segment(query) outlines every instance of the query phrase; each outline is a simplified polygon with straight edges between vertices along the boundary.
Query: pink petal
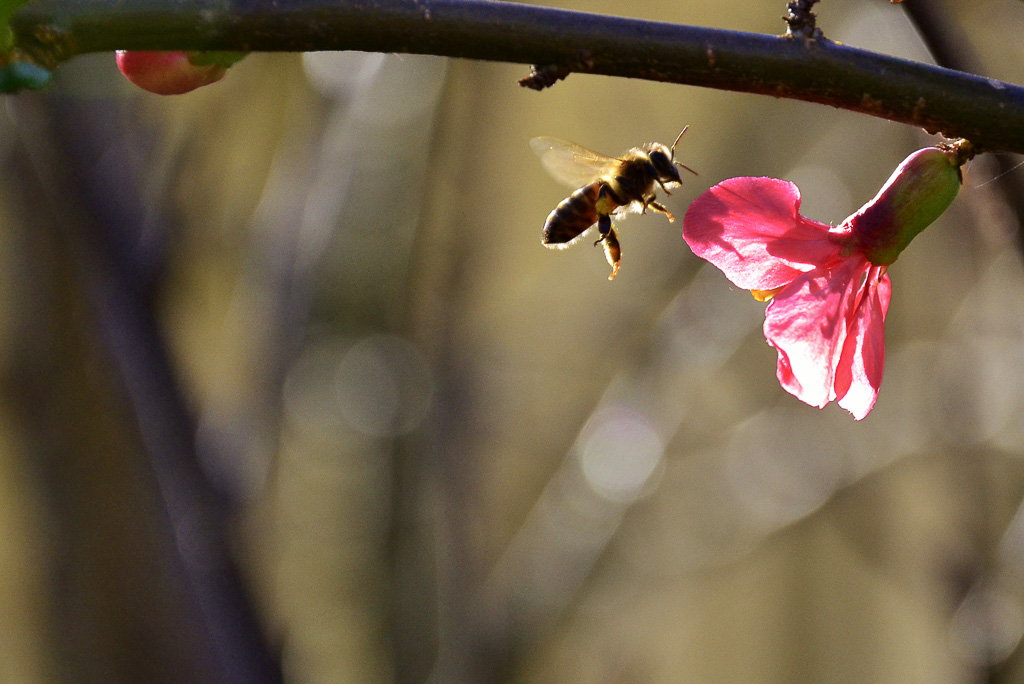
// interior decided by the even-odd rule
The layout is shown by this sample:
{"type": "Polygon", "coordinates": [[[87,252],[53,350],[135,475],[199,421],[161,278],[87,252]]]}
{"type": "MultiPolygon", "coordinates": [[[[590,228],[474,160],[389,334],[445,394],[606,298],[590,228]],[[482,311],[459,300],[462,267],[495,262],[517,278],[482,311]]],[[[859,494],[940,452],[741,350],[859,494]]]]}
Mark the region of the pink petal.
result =
{"type": "Polygon", "coordinates": [[[804,402],[820,408],[838,397],[842,406],[853,413],[858,420],[866,416],[874,404],[881,381],[884,358],[884,317],[888,307],[891,289],[889,279],[862,257],[853,257],[840,262],[832,269],[822,268],[803,274],[775,296],[767,310],[764,331],[769,344],[778,350],[777,374],[781,385],[804,402]]]}
{"type": "Polygon", "coordinates": [[[829,238],[830,227],[799,215],[800,191],[793,183],[770,178],[736,177],[719,183],[700,196],[690,205],[683,223],[683,237],[695,254],[717,266],[738,287],[753,290],[771,290],[788,284],[801,274],[838,258],[839,246],[829,238]]]}
{"type": "Polygon", "coordinates": [[[806,403],[822,408],[835,398],[833,391],[834,370],[846,336],[846,327],[840,313],[857,265],[857,261],[849,260],[842,263],[838,271],[819,269],[801,275],[773,298],[766,311],[764,334],[770,345],[778,350],[778,379],[784,388],[806,403]]]}
{"type": "Polygon", "coordinates": [[[857,421],[863,419],[874,406],[882,380],[885,354],[884,339],[884,322],[891,295],[891,283],[888,275],[880,275],[880,267],[874,267],[868,271],[862,290],[862,301],[854,312],[836,374],[835,389],[839,405],[851,412],[857,421]]]}

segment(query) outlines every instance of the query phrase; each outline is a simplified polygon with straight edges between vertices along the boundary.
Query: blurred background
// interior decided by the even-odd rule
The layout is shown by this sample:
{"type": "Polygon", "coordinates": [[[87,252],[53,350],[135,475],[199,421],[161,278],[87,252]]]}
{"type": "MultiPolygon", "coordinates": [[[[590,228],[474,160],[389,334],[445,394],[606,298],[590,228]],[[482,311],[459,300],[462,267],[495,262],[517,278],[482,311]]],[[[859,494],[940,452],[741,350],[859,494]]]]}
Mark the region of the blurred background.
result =
{"type": "MultiPolygon", "coordinates": [[[[621,223],[623,269],[612,283],[602,253],[585,242],[561,253],[542,248],[539,237],[546,214],[569,193],[546,174],[527,142],[537,134],[562,137],[611,155],[647,141],[669,142],[689,123],[676,156],[699,173],[665,201],[677,217],[709,185],[736,175],[771,175],[798,183],[806,216],[837,224],[872,196],[903,157],[932,139],[909,127],[816,105],[672,85],[577,75],[540,94],[516,86],[528,67],[401,55],[325,53],[249,56],[219,84],[180,97],[160,98],[130,87],[107,55],[82,56],[62,67],[47,92],[6,98],[0,129],[0,625],[0,682],[350,682],[1024,682],[1024,512],[1024,277],[1017,220],[1024,168],[1006,174],[987,156],[970,163],[958,201],[894,266],[885,381],[875,410],[860,424],[838,407],[809,408],[778,387],[774,355],[761,334],[764,307],[688,252],[676,225],[653,213],[621,223]]],[[[929,2],[955,59],[994,78],[1024,84],[1024,5],[1010,0],[929,2]]],[[[880,1],[822,2],[816,9],[827,37],[852,45],[920,60],[931,58],[901,7],[880,1]]],[[[651,2],[559,2],[563,7],[777,34],[785,4],[651,2]]]]}

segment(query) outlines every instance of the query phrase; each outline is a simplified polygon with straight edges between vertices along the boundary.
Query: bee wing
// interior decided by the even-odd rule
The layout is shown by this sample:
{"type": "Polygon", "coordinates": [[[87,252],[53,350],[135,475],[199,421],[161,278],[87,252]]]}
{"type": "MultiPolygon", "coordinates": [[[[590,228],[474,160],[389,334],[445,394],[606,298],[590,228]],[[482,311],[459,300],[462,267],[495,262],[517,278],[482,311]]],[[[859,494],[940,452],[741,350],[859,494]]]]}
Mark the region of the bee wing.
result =
{"type": "Polygon", "coordinates": [[[554,178],[570,187],[576,188],[584,186],[613,168],[620,160],[600,154],[577,144],[553,137],[543,136],[534,138],[530,142],[531,148],[540,158],[543,166],[554,178]]]}

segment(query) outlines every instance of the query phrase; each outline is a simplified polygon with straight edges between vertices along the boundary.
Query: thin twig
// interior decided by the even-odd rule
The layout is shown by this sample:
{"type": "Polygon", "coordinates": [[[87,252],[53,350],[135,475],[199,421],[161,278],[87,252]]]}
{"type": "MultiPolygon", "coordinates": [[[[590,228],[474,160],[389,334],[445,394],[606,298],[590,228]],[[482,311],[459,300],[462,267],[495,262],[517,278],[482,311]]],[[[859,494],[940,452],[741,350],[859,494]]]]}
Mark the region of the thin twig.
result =
{"type": "Polygon", "coordinates": [[[210,0],[124,0],[35,0],[17,12],[11,22],[20,46],[35,54],[63,57],[81,53],[119,49],[152,49],[291,51],[349,50],[424,54],[539,65],[574,65],[585,55],[589,73],[704,86],[821,103],[921,127],[931,132],[970,139],[980,148],[1024,153],[1024,88],[1008,83],[856,49],[823,39],[814,41],[664,23],[485,0],[250,0],[244,4],[210,0]]]}
{"type": "Polygon", "coordinates": [[[788,24],[787,35],[800,37],[806,42],[815,41],[823,38],[823,33],[816,25],[816,14],[811,10],[818,0],[793,0],[787,4],[787,12],[783,19],[788,24]]]}

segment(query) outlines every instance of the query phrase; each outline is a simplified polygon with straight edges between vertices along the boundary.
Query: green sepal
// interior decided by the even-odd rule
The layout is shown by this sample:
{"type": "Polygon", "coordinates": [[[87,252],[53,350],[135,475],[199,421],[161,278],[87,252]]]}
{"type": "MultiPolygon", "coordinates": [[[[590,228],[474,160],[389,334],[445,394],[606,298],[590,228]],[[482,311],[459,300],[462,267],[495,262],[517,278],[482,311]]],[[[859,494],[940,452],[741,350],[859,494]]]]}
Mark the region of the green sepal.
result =
{"type": "Polygon", "coordinates": [[[955,150],[932,147],[916,151],[903,161],[873,200],[848,220],[859,246],[871,263],[877,265],[890,265],[918,234],[935,221],[953,202],[962,183],[960,168],[964,158],[955,150]]]}

